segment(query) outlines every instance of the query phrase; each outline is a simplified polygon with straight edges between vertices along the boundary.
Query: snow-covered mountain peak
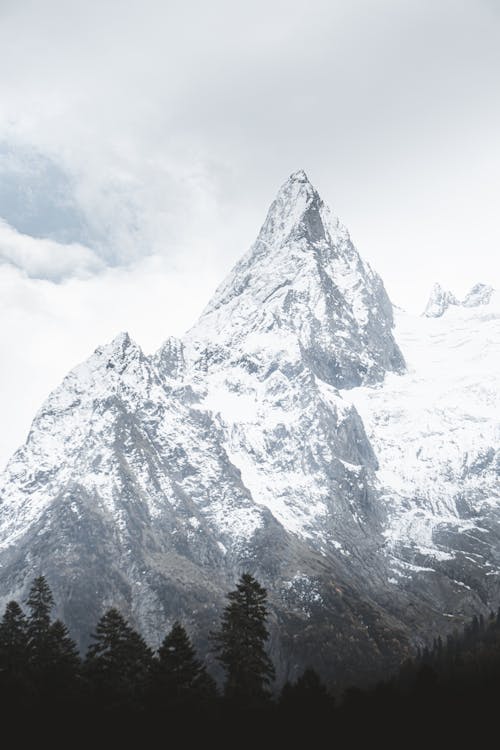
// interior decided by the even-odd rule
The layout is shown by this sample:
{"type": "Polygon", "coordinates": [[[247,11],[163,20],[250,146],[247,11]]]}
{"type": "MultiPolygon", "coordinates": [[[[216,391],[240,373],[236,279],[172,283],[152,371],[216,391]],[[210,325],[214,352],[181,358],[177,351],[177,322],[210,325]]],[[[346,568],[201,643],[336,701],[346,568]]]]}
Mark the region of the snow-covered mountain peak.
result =
{"type": "Polygon", "coordinates": [[[290,182],[294,181],[297,182],[308,183],[309,181],[308,177],[304,169],[299,169],[291,174],[288,181],[290,182]]]}
{"type": "Polygon", "coordinates": [[[107,344],[101,346],[96,349],[92,358],[87,362],[98,367],[103,365],[108,369],[125,366],[131,361],[144,355],[139,346],[132,340],[127,332],[120,332],[107,344]]]}
{"type": "Polygon", "coordinates": [[[331,385],[344,387],[365,382],[381,380],[387,370],[400,370],[405,364],[392,336],[392,307],[379,276],[361,259],[346,230],[332,214],[304,173],[300,171],[295,173],[283,184],[271,206],[257,240],[218,289],[198,322],[184,340],[189,359],[198,361],[204,370],[238,364],[259,372],[262,377],[285,360],[288,369],[293,365],[296,371],[305,365],[315,374],[331,385]]]}
{"type": "Polygon", "coordinates": [[[171,336],[163,344],[154,356],[154,361],[162,377],[176,379],[182,376],[185,370],[184,346],[181,339],[171,336]]]}
{"type": "Polygon", "coordinates": [[[489,304],[495,290],[492,286],[482,283],[476,283],[471,289],[464,299],[462,305],[466,307],[472,307],[489,304]]]}
{"type": "Polygon", "coordinates": [[[450,305],[456,305],[460,304],[456,297],[449,291],[444,289],[439,283],[435,283],[431,291],[424,313],[423,313],[425,317],[441,317],[450,305]]]}
{"type": "Polygon", "coordinates": [[[489,304],[493,295],[495,290],[492,286],[482,283],[478,283],[474,285],[466,296],[462,301],[458,300],[451,292],[446,290],[437,282],[433,287],[426,307],[423,316],[430,318],[434,318],[441,317],[450,306],[475,307],[489,304]]]}
{"type": "Polygon", "coordinates": [[[256,242],[256,246],[262,243],[261,252],[288,244],[293,239],[297,240],[304,239],[311,243],[328,240],[330,231],[334,235],[342,234],[344,238],[348,238],[347,231],[325,206],[321,197],[303,170],[299,170],[291,175],[281,187],[269,210],[256,242]]]}

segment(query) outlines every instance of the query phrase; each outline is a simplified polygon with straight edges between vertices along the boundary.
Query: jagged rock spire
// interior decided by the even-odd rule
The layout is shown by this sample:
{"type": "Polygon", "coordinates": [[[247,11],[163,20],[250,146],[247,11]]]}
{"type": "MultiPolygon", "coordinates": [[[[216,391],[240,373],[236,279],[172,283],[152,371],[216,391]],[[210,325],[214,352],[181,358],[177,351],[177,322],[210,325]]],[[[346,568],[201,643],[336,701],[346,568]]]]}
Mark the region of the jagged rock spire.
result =
{"type": "Polygon", "coordinates": [[[423,313],[425,317],[441,317],[450,305],[456,305],[461,304],[451,292],[446,290],[437,282],[433,287],[427,304],[424,313],[423,313]]]}
{"type": "Polygon", "coordinates": [[[304,366],[335,387],[350,387],[365,382],[379,382],[388,370],[402,370],[405,362],[392,336],[392,307],[380,278],[361,258],[351,240],[348,231],[331,212],[302,169],[293,173],[280,188],[254,244],[218,289],[199,321],[187,336],[186,342],[194,357],[202,356],[205,363],[220,361],[213,351],[214,347],[228,351],[230,360],[252,357],[255,367],[264,372],[279,359],[282,351],[289,365],[304,366]]]}
{"type": "Polygon", "coordinates": [[[473,307],[490,304],[489,303],[494,292],[494,287],[481,283],[476,283],[462,301],[458,300],[450,291],[444,290],[440,284],[436,283],[433,287],[426,307],[423,316],[433,318],[441,317],[450,306],[473,307]]]}

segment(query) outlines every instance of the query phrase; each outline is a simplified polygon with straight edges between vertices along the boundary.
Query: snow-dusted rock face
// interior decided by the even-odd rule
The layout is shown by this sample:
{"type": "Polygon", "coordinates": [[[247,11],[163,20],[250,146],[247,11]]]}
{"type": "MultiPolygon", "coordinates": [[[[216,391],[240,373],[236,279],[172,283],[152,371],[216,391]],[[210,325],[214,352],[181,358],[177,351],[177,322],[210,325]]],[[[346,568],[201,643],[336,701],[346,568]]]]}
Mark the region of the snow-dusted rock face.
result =
{"type": "Polygon", "coordinates": [[[439,283],[436,283],[432,289],[427,305],[424,312],[424,317],[441,317],[450,305],[458,305],[459,301],[457,299],[452,293],[443,289],[439,283]]]}
{"type": "Polygon", "coordinates": [[[325,205],[303,171],[297,171],[283,185],[271,207],[256,242],[217,291],[198,322],[186,337],[191,356],[203,368],[213,371],[219,364],[244,367],[264,378],[271,367],[284,371],[299,370],[304,367],[330,385],[344,388],[382,380],[387,371],[403,371],[404,361],[392,335],[392,307],[379,276],[362,260],[352,243],[347,230],[325,205]]]}
{"type": "Polygon", "coordinates": [[[450,292],[445,290],[437,282],[432,290],[425,310],[423,314],[426,317],[441,317],[450,306],[476,307],[482,305],[488,305],[494,292],[494,288],[492,286],[480,283],[474,285],[464,299],[460,301],[450,292]]]}
{"type": "Polygon", "coordinates": [[[49,397],[33,422],[26,444],[14,455],[0,479],[0,598],[23,597],[34,574],[46,573],[64,617],[83,646],[105,606],[118,605],[155,645],[176,618],[184,621],[202,648],[239,573],[250,569],[268,586],[272,603],[271,648],[280,678],[292,678],[307,664],[345,685],[361,672],[370,677],[409,650],[410,642],[494,602],[497,595],[498,512],[494,479],[498,440],[494,425],[496,373],[485,353],[499,331],[492,294],[489,306],[455,308],[437,319],[398,317],[399,337],[410,358],[409,372],[393,336],[393,311],[380,278],[362,261],[343,226],[332,216],[303,172],[294,173],[280,190],[256,242],[219,289],[193,329],[181,340],[170,337],[155,355],[148,356],[124,333],[73,370],[49,397]],[[443,381],[448,348],[457,357],[469,351],[464,380],[443,381]]]}
{"type": "Polygon", "coordinates": [[[479,282],[478,284],[474,285],[462,302],[462,305],[466,307],[473,307],[490,304],[489,303],[494,292],[493,287],[479,282]]]}

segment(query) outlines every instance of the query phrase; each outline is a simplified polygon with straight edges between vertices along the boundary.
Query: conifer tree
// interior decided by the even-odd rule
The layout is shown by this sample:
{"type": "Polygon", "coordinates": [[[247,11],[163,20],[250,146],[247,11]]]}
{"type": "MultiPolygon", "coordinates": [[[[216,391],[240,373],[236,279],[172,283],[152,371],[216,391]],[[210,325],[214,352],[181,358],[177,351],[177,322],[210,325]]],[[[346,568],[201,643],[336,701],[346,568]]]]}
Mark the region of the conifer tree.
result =
{"type": "Polygon", "coordinates": [[[7,604],[5,612],[0,625],[0,673],[11,675],[17,674],[26,671],[27,665],[28,631],[27,618],[17,601],[12,601],[7,604]]]}
{"type": "Polygon", "coordinates": [[[54,606],[54,600],[49,586],[44,576],[39,576],[34,580],[29,593],[27,604],[30,611],[27,630],[28,634],[28,647],[30,663],[34,674],[40,676],[45,672],[50,665],[53,656],[51,638],[51,612],[54,606]]]}
{"type": "Polygon", "coordinates": [[[60,620],[56,620],[50,627],[48,640],[49,658],[49,662],[47,668],[46,681],[50,686],[52,690],[58,693],[67,693],[72,691],[76,686],[76,681],[80,671],[81,665],[81,661],[76,644],[70,636],[66,625],[60,620]]]}
{"type": "Polygon", "coordinates": [[[152,653],[143,639],[126,621],[117,609],[111,608],[101,618],[92,637],[94,641],[88,649],[85,665],[85,671],[99,697],[112,706],[119,706],[125,703],[139,704],[147,685],[152,662],[152,653]]]}
{"type": "Polygon", "coordinates": [[[12,601],[7,604],[5,612],[0,625],[0,693],[3,709],[11,711],[21,707],[25,699],[31,692],[28,658],[28,630],[26,616],[17,601],[12,601]]]}
{"type": "Polygon", "coordinates": [[[215,697],[216,691],[215,683],[200,660],[196,656],[195,650],[185,629],[180,623],[176,622],[165,638],[159,650],[154,669],[153,688],[155,703],[184,704],[203,701],[215,697]]]}
{"type": "Polygon", "coordinates": [[[28,653],[31,677],[44,703],[49,703],[55,699],[69,698],[75,687],[80,668],[80,660],[77,648],[66,627],[60,620],[51,622],[51,612],[54,606],[53,595],[44,576],[39,576],[32,584],[27,601],[30,614],[27,621],[28,653]]]}
{"type": "Polygon", "coordinates": [[[269,636],[266,624],[268,615],[266,591],[252,575],[245,573],[241,577],[236,589],[228,594],[229,603],[224,610],[220,630],[212,635],[217,658],[226,671],[225,694],[229,699],[249,703],[261,700],[269,696],[269,686],[274,678],[274,667],[265,649],[265,643],[269,636]]]}

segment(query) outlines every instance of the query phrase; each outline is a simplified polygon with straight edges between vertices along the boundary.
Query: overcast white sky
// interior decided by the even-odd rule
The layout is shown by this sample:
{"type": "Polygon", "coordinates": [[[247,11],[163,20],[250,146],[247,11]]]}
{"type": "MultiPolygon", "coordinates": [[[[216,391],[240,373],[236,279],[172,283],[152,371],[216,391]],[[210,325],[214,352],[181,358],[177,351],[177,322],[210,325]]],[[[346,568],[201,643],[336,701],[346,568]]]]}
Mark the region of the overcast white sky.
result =
{"type": "Polygon", "coordinates": [[[417,312],[423,308],[431,284],[437,279],[461,296],[477,280],[500,286],[498,199],[500,175],[500,4],[495,0],[251,0],[181,0],[0,0],[0,465],[24,439],[35,410],[68,369],[121,330],[127,330],[149,352],[171,333],[180,334],[194,321],[219,281],[254,239],[276,190],[291,172],[301,167],[349,229],[360,253],[378,269],[394,302],[417,312]]]}

